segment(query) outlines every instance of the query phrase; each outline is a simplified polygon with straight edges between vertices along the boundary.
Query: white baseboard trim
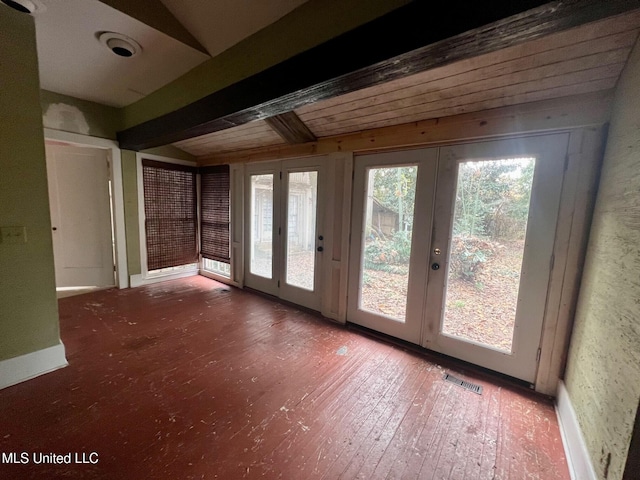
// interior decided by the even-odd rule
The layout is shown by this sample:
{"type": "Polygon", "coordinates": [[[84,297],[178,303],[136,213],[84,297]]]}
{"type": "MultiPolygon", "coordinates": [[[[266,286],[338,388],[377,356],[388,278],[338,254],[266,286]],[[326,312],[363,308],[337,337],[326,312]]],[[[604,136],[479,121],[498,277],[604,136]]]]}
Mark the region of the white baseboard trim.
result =
{"type": "Polygon", "coordinates": [[[170,274],[154,276],[145,278],[142,274],[130,275],[130,284],[131,288],[133,288],[157,283],[172,280],[193,276],[198,275],[198,268],[184,271],[177,273],[170,273],[170,274]]]}
{"type": "Polygon", "coordinates": [[[8,387],[67,366],[68,364],[65,355],[65,348],[61,341],[60,344],[37,351],[16,357],[0,361],[0,389],[8,387]]]}
{"type": "Polygon", "coordinates": [[[587,449],[586,444],[567,390],[564,383],[560,381],[558,386],[558,390],[556,404],[556,412],[558,419],[562,439],[572,480],[597,480],[597,478],[587,449]]]}

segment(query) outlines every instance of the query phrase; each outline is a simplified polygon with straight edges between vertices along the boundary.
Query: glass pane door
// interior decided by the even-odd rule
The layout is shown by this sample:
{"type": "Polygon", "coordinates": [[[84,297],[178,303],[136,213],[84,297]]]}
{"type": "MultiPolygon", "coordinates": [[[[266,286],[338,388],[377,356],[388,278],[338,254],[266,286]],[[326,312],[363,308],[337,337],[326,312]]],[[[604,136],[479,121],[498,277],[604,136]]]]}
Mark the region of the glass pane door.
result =
{"type": "Polygon", "coordinates": [[[306,159],[289,160],[282,162],[283,195],[282,204],[285,208],[282,214],[282,254],[284,265],[279,296],[284,299],[315,310],[321,310],[322,291],[321,286],[323,253],[324,249],[322,196],[324,177],[323,160],[322,156],[306,159]]]}
{"type": "Polygon", "coordinates": [[[425,324],[424,346],[529,382],[534,382],[549,278],[568,136],[563,134],[511,140],[495,141],[440,148],[434,226],[430,253],[425,324]]]}
{"type": "Polygon", "coordinates": [[[250,273],[269,279],[273,278],[273,233],[274,207],[273,203],[274,191],[273,174],[250,175],[251,205],[250,244],[251,248],[250,261],[250,273]]]}
{"type": "Polygon", "coordinates": [[[409,166],[366,168],[367,181],[365,213],[363,226],[364,234],[362,241],[361,275],[358,302],[359,308],[364,311],[386,316],[400,322],[405,322],[414,215],[416,182],[418,169],[417,164],[409,166]]]}
{"type": "Polygon", "coordinates": [[[314,291],[315,281],[316,229],[317,195],[317,187],[318,171],[313,171],[288,172],[287,185],[287,194],[288,198],[287,207],[286,266],[285,281],[289,285],[310,291],[314,291]]]}
{"type": "Polygon", "coordinates": [[[260,163],[247,166],[245,181],[245,223],[247,232],[245,236],[245,284],[249,287],[315,310],[321,310],[322,252],[324,248],[322,229],[323,156],[306,159],[296,159],[279,162],[260,163]]]}
{"type": "Polygon", "coordinates": [[[452,236],[449,249],[449,262],[447,271],[445,304],[442,328],[444,334],[480,344],[506,352],[511,352],[523,260],[530,200],[536,158],[519,158],[463,162],[459,163],[455,198],[452,236]]]}
{"type": "Polygon", "coordinates": [[[424,266],[428,259],[437,149],[424,149],[359,156],[355,160],[353,211],[347,315],[349,321],[414,343],[419,343],[422,326],[422,310],[425,292],[426,272],[424,266]]]}

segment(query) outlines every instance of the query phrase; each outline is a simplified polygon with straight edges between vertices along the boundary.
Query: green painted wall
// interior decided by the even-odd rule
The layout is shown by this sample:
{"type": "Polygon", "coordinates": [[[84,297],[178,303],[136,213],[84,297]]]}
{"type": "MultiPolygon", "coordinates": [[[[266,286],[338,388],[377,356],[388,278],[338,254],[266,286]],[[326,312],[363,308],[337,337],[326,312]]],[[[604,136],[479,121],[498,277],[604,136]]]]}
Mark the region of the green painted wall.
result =
{"type": "Polygon", "coordinates": [[[127,128],[175,110],[191,103],[205,96],[270,67],[408,3],[410,0],[351,0],[347,2],[343,0],[310,0],[279,20],[208,61],[196,67],[178,79],[135,103],[124,108],[123,127],[127,128]]]}
{"type": "Polygon", "coordinates": [[[158,147],[142,150],[141,153],[145,153],[155,155],[167,157],[169,158],[196,162],[198,158],[172,145],[166,145],[164,146],[158,147]]]}
{"type": "Polygon", "coordinates": [[[618,84],[602,174],[595,210],[568,361],[565,382],[589,451],[594,467],[600,479],[617,480],[622,478],[640,396],[640,80],[640,42],[635,48],[618,84]]]}
{"type": "Polygon", "coordinates": [[[122,162],[123,184],[124,207],[125,213],[125,226],[127,250],[127,262],[129,275],[136,275],[141,273],[140,250],[140,241],[138,215],[138,201],[136,151],[122,150],[121,153],[122,162]]]}
{"type": "Polygon", "coordinates": [[[117,131],[121,129],[121,109],[100,104],[48,91],[41,89],[40,96],[44,127],[69,132],[110,139],[115,139],[117,131]]]}
{"type": "Polygon", "coordinates": [[[47,182],[40,100],[40,94],[34,23],[31,17],[3,7],[0,19],[0,227],[19,226],[26,228],[26,243],[10,244],[4,238],[0,246],[0,361],[55,345],[59,342],[59,331],[47,182]]]}

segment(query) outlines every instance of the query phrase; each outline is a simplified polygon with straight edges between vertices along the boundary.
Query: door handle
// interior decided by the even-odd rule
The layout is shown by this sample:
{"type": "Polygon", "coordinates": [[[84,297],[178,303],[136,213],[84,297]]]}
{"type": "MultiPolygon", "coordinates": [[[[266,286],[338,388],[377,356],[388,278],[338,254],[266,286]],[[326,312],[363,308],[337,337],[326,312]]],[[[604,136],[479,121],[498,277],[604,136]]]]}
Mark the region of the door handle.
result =
{"type": "Polygon", "coordinates": [[[440,266],[438,263],[434,263],[431,265],[431,269],[434,270],[439,270],[440,266]]]}

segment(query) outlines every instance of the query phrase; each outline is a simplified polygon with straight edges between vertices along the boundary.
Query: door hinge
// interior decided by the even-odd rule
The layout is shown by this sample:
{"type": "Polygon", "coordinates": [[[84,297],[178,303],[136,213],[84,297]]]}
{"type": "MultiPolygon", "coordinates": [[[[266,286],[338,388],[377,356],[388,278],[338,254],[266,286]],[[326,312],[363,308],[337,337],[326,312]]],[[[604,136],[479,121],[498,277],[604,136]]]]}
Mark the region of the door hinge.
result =
{"type": "Polygon", "coordinates": [[[278,230],[278,235],[281,235],[281,227],[279,227],[278,230]]]}
{"type": "Polygon", "coordinates": [[[278,279],[277,283],[277,287],[280,288],[280,282],[278,279]]]}
{"type": "Polygon", "coordinates": [[[536,358],[536,363],[538,363],[540,362],[541,354],[541,348],[539,348],[537,349],[536,358]]]}
{"type": "Polygon", "coordinates": [[[279,175],[280,180],[282,180],[282,170],[281,172],[280,170],[279,175]]]}
{"type": "Polygon", "coordinates": [[[552,254],[550,260],[550,270],[553,270],[555,262],[555,254],[552,254]]]}
{"type": "Polygon", "coordinates": [[[564,164],[564,171],[566,172],[568,169],[569,159],[569,155],[568,153],[565,157],[564,164]]]}

